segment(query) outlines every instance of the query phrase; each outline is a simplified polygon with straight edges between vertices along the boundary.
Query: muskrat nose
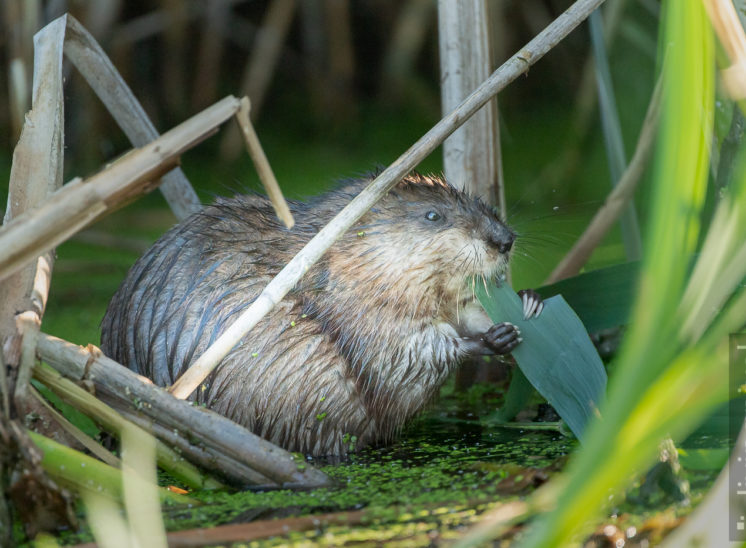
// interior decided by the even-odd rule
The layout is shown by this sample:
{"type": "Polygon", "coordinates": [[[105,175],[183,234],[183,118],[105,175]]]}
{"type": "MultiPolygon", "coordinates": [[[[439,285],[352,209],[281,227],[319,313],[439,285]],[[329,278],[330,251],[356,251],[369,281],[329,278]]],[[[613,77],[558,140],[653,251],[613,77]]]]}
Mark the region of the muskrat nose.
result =
{"type": "Polygon", "coordinates": [[[497,243],[497,245],[499,252],[504,254],[510,251],[512,247],[514,240],[514,236],[510,235],[508,238],[501,241],[497,243]]]}
{"type": "Polygon", "coordinates": [[[515,237],[509,230],[500,230],[496,231],[492,231],[489,238],[491,244],[498,249],[500,253],[504,254],[508,253],[511,249],[515,239],[515,237]]]}

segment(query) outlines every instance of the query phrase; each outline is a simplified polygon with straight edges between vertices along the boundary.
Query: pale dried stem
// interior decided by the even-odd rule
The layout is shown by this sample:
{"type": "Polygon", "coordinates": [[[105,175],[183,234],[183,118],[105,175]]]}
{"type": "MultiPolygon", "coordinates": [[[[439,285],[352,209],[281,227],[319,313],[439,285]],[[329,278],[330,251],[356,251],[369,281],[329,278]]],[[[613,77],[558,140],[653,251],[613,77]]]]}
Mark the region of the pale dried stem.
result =
{"type": "Polygon", "coordinates": [[[172,387],[171,392],[179,398],[186,398],[197,388],[225,356],[295,285],[308,270],[340,236],[398,182],[468,119],[501,90],[523,73],[583,21],[604,0],[578,0],[542,32],[499,68],[455,109],[438,123],[377,177],[297,254],[265,288],[259,296],[250,306],[193,364],[190,368],[172,387]]]}
{"type": "MultiPolygon", "coordinates": [[[[442,112],[448,113],[458,106],[474,89],[489,76],[492,68],[490,56],[489,27],[487,23],[487,0],[438,0],[438,30],[440,51],[442,112]]],[[[454,185],[484,199],[487,203],[498,205],[504,216],[506,205],[497,199],[504,194],[498,168],[500,164],[496,101],[491,100],[461,127],[445,140],[443,145],[444,169],[447,180],[454,185]]]]}
{"type": "MultiPolygon", "coordinates": [[[[14,151],[9,184],[8,206],[5,213],[4,223],[11,223],[42,202],[48,195],[62,184],[63,146],[62,42],[60,36],[64,31],[64,22],[54,22],[34,36],[34,71],[32,101],[32,110],[26,115],[20,139],[14,151]]],[[[7,394],[6,404],[12,401],[16,414],[23,415],[34,412],[42,417],[49,417],[48,413],[31,394],[30,382],[35,356],[36,343],[50,285],[54,255],[41,252],[34,255],[8,279],[0,285],[0,347],[13,350],[5,356],[15,378],[14,394],[7,394]]],[[[10,419],[10,405],[6,405],[6,416],[10,419]]],[[[6,368],[0,371],[5,384],[6,368]]]]}
{"type": "Polygon", "coordinates": [[[279,219],[290,229],[294,226],[294,220],[259,140],[250,118],[251,105],[248,97],[242,97],[241,106],[237,112],[236,117],[246,144],[247,150],[256,168],[259,177],[266,191],[279,219]]]}

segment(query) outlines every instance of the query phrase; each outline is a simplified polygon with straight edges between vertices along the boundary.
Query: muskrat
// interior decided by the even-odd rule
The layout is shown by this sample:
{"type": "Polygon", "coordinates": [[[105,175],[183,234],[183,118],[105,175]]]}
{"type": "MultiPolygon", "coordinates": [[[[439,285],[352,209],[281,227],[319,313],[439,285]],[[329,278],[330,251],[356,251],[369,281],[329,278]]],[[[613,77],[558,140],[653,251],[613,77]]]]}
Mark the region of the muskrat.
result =
{"type": "MultiPolygon", "coordinates": [[[[371,444],[389,442],[407,420],[423,408],[462,360],[479,354],[508,354],[522,341],[519,330],[509,322],[493,325],[474,298],[473,280],[498,276],[506,270],[515,235],[490,207],[439,178],[414,174],[405,177],[318,261],[291,292],[223,360],[191,398],[287,449],[315,455],[340,455],[371,444]]],[[[109,356],[160,385],[169,385],[249,306],[275,274],[370,181],[371,176],[350,182],[308,203],[289,202],[297,225],[290,231],[278,221],[268,200],[256,194],[221,198],[168,231],[135,263],[110,303],[102,322],[102,350],[109,356]]],[[[537,293],[523,291],[525,316],[538,315],[543,306],[537,293]]]]}

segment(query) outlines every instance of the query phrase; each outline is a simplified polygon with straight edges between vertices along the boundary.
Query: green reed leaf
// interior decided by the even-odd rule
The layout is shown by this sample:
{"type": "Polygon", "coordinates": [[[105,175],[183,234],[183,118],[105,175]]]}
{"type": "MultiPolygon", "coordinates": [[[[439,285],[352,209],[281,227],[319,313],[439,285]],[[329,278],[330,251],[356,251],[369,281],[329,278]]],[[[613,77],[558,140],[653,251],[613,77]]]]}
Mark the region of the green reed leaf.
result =
{"type": "Polygon", "coordinates": [[[506,283],[499,287],[493,284],[487,287],[481,285],[477,289],[477,297],[494,323],[509,322],[519,327],[524,340],[512,353],[521,371],[542,396],[554,407],[576,436],[581,439],[587,422],[597,413],[599,402],[605,391],[607,377],[603,364],[587,334],[582,322],[560,295],[544,300],[544,310],[538,318],[524,319],[521,299],[506,283]]]}

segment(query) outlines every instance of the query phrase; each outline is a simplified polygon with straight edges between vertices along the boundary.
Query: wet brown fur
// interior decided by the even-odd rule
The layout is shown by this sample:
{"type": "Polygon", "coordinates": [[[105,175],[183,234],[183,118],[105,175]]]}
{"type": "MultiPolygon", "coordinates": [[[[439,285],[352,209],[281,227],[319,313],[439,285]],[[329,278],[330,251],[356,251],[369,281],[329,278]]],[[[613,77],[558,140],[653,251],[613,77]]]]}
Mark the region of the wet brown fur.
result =
{"type": "MultiPolygon", "coordinates": [[[[296,288],[232,350],[193,398],[287,449],[317,455],[345,454],[350,448],[349,437],[357,436],[357,448],[390,441],[407,419],[417,413],[436,393],[451,372],[469,352],[464,342],[463,311],[473,299],[472,279],[491,276],[505,269],[508,257],[497,249],[495,240],[512,234],[488,206],[436,178],[413,174],[400,183],[332,247],[310,270],[296,288]],[[436,211],[442,218],[436,223],[426,219],[427,212],[436,211]]],[[[309,203],[290,202],[297,225],[290,231],[279,223],[267,199],[252,194],[222,199],[171,229],[135,264],[111,302],[102,323],[102,348],[106,354],[161,385],[170,385],[258,295],[262,289],[302,246],[369,182],[368,178],[352,182],[309,203]]]]}

